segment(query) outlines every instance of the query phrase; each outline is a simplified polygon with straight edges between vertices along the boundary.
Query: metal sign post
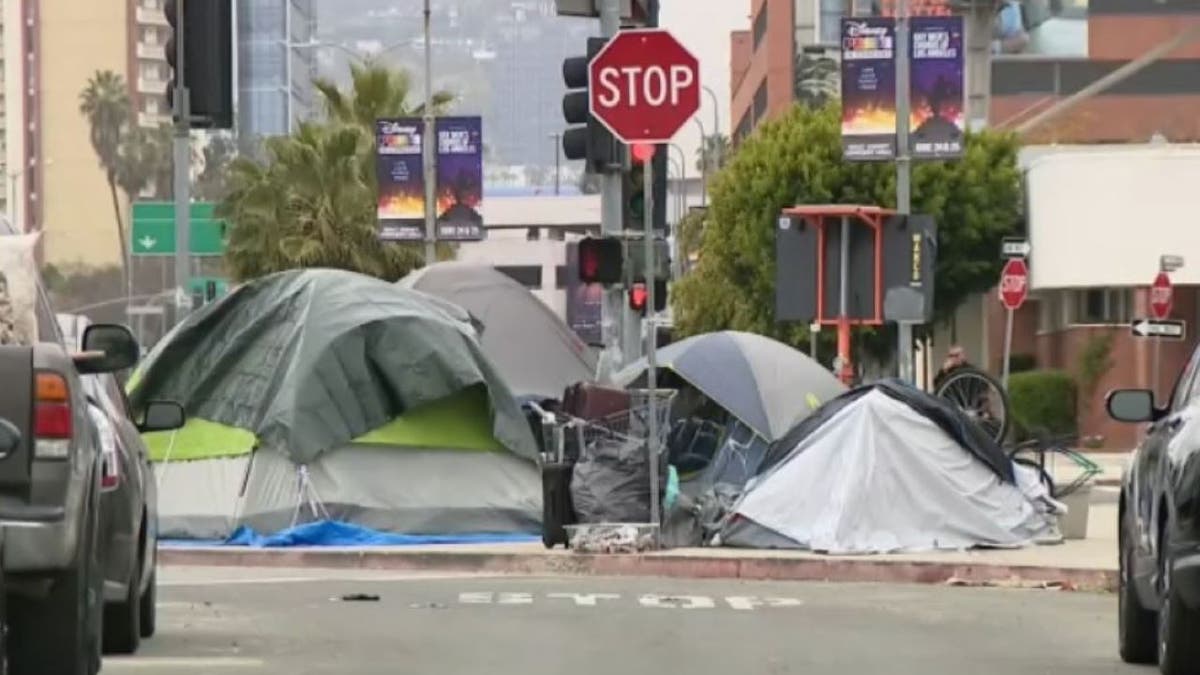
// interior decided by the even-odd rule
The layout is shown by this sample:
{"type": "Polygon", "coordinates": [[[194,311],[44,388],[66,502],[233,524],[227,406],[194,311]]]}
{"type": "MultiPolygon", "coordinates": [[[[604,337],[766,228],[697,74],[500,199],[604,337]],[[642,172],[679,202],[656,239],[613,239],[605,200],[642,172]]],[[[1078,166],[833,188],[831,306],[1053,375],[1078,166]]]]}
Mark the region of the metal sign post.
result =
{"type": "MultiPolygon", "coordinates": [[[[910,65],[910,44],[909,0],[898,0],[896,15],[896,86],[897,154],[896,159],[897,181],[897,212],[905,217],[911,213],[911,174],[912,160],[909,141],[911,109],[910,65]]],[[[903,381],[914,385],[913,322],[899,321],[898,326],[898,374],[903,381]]]]}
{"type": "Polygon", "coordinates": [[[182,0],[174,0],[177,20],[176,40],[176,86],[173,93],[175,109],[174,114],[173,173],[175,208],[175,285],[177,289],[176,302],[176,323],[181,322],[192,308],[191,297],[187,290],[188,282],[191,276],[190,233],[190,169],[191,157],[190,136],[191,116],[189,94],[185,74],[185,39],[186,31],[182,0]]]}
{"type": "Polygon", "coordinates": [[[644,162],[643,186],[645,197],[645,208],[643,241],[645,261],[646,309],[645,351],[647,360],[648,413],[647,434],[647,445],[649,460],[651,523],[657,525],[661,523],[659,499],[659,462],[657,404],[657,362],[656,358],[657,332],[655,304],[656,300],[657,264],[655,257],[655,236],[653,224],[653,163],[650,158],[653,154],[653,147],[644,162]]]}
{"type": "Polygon", "coordinates": [[[1024,258],[1011,258],[1005,265],[1001,275],[999,292],[1001,300],[1006,309],[1006,324],[1004,340],[1002,372],[1002,386],[1007,390],[1010,367],[1014,318],[1015,311],[1022,306],[1027,297],[1028,289],[1028,268],[1024,258]]]}
{"type": "MultiPolygon", "coordinates": [[[[1169,317],[1173,307],[1173,286],[1168,272],[1181,268],[1183,264],[1183,258],[1179,256],[1162,255],[1160,259],[1159,271],[1151,285],[1149,303],[1153,318],[1160,321],[1165,320],[1169,317]]],[[[1157,397],[1159,390],[1160,378],[1161,334],[1153,333],[1152,362],[1152,389],[1157,397]]]]}

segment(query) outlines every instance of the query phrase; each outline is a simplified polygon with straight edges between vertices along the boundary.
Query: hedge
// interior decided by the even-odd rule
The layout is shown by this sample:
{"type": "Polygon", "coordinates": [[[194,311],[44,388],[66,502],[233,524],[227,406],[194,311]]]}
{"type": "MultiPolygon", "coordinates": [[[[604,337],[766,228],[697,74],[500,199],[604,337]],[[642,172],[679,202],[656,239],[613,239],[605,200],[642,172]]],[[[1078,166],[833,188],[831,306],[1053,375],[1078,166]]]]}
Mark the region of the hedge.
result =
{"type": "Polygon", "coordinates": [[[1067,372],[1055,370],[1036,370],[1009,375],[1008,392],[1014,428],[1020,438],[1024,439],[1036,435],[1065,435],[1077,433],[1077,386],[1073,377],[1067,372]]]}

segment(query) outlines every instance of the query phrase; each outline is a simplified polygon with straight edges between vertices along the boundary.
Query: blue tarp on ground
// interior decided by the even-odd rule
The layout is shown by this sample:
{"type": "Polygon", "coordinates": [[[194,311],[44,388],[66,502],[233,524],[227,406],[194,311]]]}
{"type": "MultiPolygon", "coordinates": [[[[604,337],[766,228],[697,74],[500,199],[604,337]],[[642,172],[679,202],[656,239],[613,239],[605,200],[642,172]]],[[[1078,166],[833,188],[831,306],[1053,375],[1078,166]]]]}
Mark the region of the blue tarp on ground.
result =
{"type": "Polygon", "coordinates": [[[522,534],[495,534],[411,535],[388,533],[338,521],[320,521],[301,525],[270,534],[264,535],[244,526],[239,528],[225,541],[161,541],[161,545],[168,547],[181,547],[226,546],[260,548],[310,547],[368,547],[455,544],[523,543],[541,540],[538,536],[522,534]]]}

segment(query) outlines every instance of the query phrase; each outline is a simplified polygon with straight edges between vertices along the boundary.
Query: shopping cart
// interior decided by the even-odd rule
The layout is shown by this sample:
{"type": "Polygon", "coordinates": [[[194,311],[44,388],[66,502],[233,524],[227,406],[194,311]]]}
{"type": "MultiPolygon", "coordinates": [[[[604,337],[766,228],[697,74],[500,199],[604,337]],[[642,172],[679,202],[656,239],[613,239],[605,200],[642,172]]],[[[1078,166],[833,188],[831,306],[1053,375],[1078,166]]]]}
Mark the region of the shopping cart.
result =
{"type": "Polygon", "coordinates": [[[536,405],[530,406],[542,419],[541,450],[543,487],[543,542],[549,548],[559,544],[580,548],[612,550],[631,547],[640,550],[656,545],[661,512],[659,500],[666,473],[663,465],[664,449],[675,390],[628,390],[626,404],[621,409],[591,418],[578,417],[561,412],[551,413],[536,405]],[[580,480],[573,496],[571,486],[572,479],[580,480]],[[577,468],[582,463],[582,475],[577,468]]]}

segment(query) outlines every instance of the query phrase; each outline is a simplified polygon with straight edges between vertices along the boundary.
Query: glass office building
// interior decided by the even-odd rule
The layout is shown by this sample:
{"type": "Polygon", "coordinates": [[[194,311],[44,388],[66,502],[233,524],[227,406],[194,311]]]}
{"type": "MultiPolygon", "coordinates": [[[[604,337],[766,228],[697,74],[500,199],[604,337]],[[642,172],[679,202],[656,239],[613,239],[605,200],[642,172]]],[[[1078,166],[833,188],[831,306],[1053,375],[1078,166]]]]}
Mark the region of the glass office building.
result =
{"type": "Polygon", "coordinates": [[[298,121],[310,118],[314,105],[314,90],[312,82],[317,73],[315,42],[316,20],[314,0],[237,0],[237,44],[238,134],[240,147],[245,152],[252,152],[263,138],[288,134],[298,121]]]}

